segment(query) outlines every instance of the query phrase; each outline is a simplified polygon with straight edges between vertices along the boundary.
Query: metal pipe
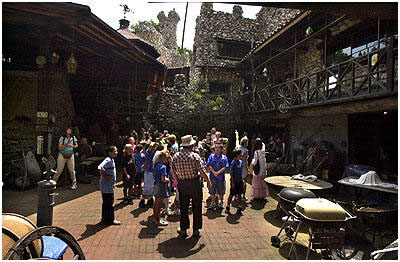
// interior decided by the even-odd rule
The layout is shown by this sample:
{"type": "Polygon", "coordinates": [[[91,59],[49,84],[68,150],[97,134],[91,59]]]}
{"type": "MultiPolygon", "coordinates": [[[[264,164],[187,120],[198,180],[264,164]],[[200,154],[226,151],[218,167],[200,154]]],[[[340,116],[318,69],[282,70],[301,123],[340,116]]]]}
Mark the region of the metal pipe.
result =
{"type": "Polygon", "coordinates": [[[185,33],[186,21],[187,16],[188,2],[186,4],[186,8],[184,22],[183,32],[182,39],[181,52],[183,52],[183,46],[185,33]]]}

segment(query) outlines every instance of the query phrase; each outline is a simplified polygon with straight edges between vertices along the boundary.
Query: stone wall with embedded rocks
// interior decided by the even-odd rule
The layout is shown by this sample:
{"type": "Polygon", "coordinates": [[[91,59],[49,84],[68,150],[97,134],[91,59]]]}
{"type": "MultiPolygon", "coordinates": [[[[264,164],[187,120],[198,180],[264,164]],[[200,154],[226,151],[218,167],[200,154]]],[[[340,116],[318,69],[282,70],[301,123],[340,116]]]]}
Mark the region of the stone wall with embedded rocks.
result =
{"type": "Polygon", "coordinates": [[[177,13],[173,10],[169,12],[168,16],[165,16],[164,12],[160,12],[157,16],[160,22],[159,31],[149,22],[140,22],[136,28],[134,33],[147,42],[155,47],[160,54],[160,56],[157,60],[164,64],[169,68],[172,68],[190,66],[189,57],[186,53],[182,54],[177,54],[178,46],[176,40],[176,26],[180,19],[177,13]]]}
{"type": "Polygon", "coordinates": [[[225,59],[218,57],[217,43],[217,39],[229,40],[241,42],[245,42],[249,44],[253,43],[253,47],[265,40],[269,36],[280,29],[299,14],[300,10],[274,8],[261,8],[255,19],[244,18],[242,15],[243,11],[240,5],[234,5],[232,13],[226,13],[218,11],[213,11],[213,3],[203,3],[201,7],[200,15],[196,20],[196,30],[195,34],[193,56],[194,66],[217,66],[219,67],[234,66],[238,63],[238,60],[225,59]]]}
{"type": "MultiPolygon", "coordinates": [[[[241,59],[228,59],[219,57],[217,40],[225,40],[245,43],[254,47],[276,31],[283,27],[289,21],[300,14],[300,10],[293,10],[262,7],[255,20],[243,17],[243,9],[238,5],[234,5],[231,13],[213,11],[213,3],[202,3],[200,14],[196,20],[196,29],[193,50],[193,58],[190,70],[190,76],[189,87],[180,93],[176,88],[167,87],[162,94],[163,98],[159,108],[161,124],[170,127],[172,131],[176,127],[179,132],[191,132],[195,134],[209,130],[211,126],[215,126],[220,130],[227,133],[232,131],[234,127],[240,123],[239,114],[241,107],[239,97],[240,90],[243,85],[243,81],[236,73],[234,68],[241,59]],[[229,91],[219,94],[210,94],[210,83],[214,81],[229,84],[229,91]],[[176,122],[177,114],[184,122],[180,125],[171,126],[171,122],[176,122]],[[177,95],[181,95],[180,100],[180,106],[175,105],[172,101],[177,95]]],[[[160,22],[166,18],[161,14],[159,18],[160,22]]]]}
{"type": "Polygon", "coordinates": [[[176,130],[184,124],[185,120],[182,116],[185,115],[185,111],[187,108],[185,101],[185,97],[187,89],[186,78],[184,74],[176,74],[174,80],[174,86],[170,87],[165,87],[159,94],[159,106],[158,119],[162,127],[171,130],[176,130]]]}

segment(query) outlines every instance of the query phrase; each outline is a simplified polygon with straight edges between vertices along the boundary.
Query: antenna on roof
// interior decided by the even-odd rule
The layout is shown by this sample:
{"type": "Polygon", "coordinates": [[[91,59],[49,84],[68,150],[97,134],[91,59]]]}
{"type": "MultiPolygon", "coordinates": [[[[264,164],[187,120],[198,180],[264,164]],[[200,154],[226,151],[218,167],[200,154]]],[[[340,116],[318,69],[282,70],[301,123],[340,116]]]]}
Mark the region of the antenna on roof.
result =
{"type": "Polygon", "coordinates": [[[125,20],[126,18],[126,14],[127,12],[131,12],[134,13],[125,3],[124,5],[120,5],[122,8],[123,6],[124,18],[125,20]]]}

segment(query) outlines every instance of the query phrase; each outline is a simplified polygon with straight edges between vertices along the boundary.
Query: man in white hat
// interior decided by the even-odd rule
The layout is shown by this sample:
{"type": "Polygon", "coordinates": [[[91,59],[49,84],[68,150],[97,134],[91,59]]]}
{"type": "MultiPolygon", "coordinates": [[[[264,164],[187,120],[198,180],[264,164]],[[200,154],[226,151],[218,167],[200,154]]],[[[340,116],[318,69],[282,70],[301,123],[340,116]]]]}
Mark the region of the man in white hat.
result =
{"type": "Polygon", "coordinates": [[[178,233],[182,239],[183,238],[187,237],[187,230],[190,226],[188,211],[191,198],[192,199],[193,219],[193,237],[200,237],[199,229],[202,229],[202,201],[203,197],[201,177],[206,180],[208,188],[211,189],[211,183],[206,173],[206,169],[199,155],[193,152],[192,149],[196,142],[190,134],[181,138],[182,140],[181,146],[183,150],[175,154],[172,160],[172,170],[174,175],[178,181],[179,198],[181,210],[180,224],[180,228],[178,228],[178,233]]]}

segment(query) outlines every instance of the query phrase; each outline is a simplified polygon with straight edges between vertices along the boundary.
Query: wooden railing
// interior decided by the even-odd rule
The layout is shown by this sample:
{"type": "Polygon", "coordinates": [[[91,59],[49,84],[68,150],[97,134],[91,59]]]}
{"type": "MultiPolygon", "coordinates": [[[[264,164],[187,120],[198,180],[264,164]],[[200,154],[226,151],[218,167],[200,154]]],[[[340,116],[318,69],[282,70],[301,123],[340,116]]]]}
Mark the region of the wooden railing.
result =
{"type": "Polygon", "coordinates": [[[241,109],[243,113],[262,112],[279,110],[280,112],[285,113],[293,109],[315,105],[333,103],[356,100],[372,97],[392,95],[397,93],[397,56],[398,58],[397,46],[393,48],[394,41],[391,38],[391,43],[385,47],[369,53],[307,75],[272,86],[253,86],[253,90],[241,94],[241,109]]]}

